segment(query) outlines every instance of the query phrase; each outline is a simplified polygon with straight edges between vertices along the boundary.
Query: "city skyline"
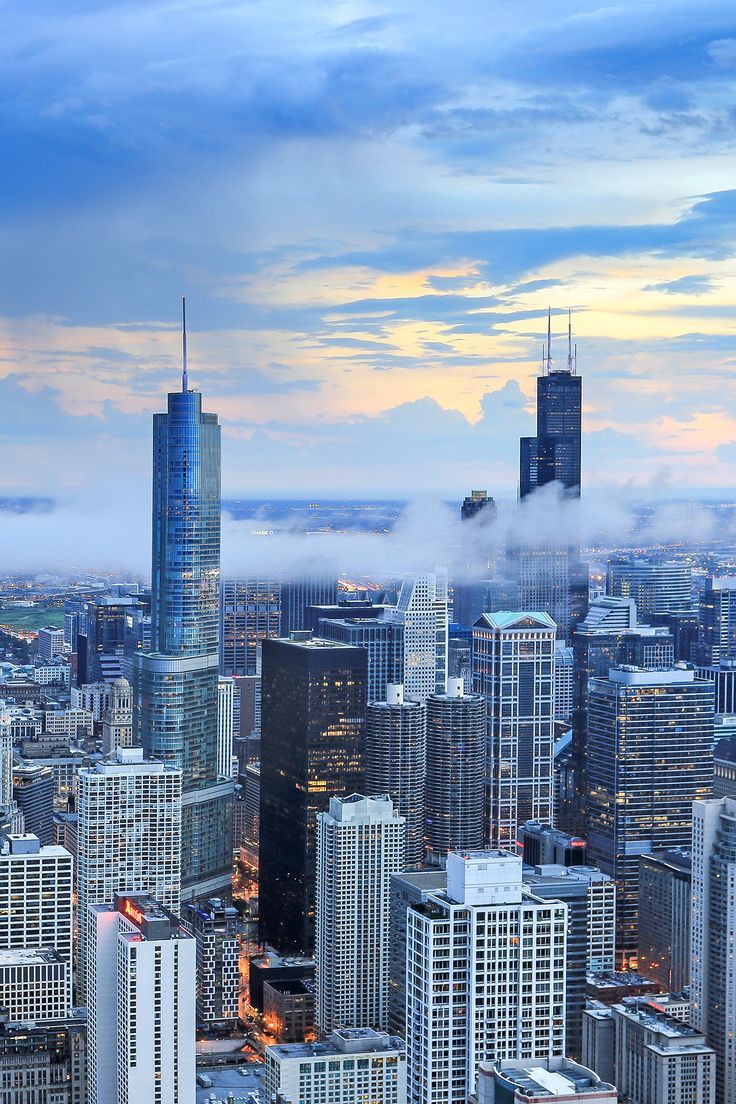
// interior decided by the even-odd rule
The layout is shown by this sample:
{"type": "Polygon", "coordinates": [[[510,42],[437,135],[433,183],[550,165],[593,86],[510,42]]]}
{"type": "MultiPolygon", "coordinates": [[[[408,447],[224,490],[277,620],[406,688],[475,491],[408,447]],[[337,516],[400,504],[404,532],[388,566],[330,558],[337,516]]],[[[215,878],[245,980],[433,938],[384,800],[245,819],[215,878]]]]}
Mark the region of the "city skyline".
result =
{"type": "Polygon", "coordinates": [[[82,497],[121,487],[144,488],[147,421],[178,372],[177,298],[190,295],[192,378],[223,422],[225,493],[368,495],[387,485],[403,496],[431,486],[446,496],[482,482],[493,494],[514,494],[517,438],[533,433],[533,394],[549,304],[553,310],[553,358],[565,358],[566,311],[570,306],[585,384],[583,481],[723,488],[736,477],[736,421],[730,407],[735,192],[729,91],[736,55],[732,16],[723,0],[610,7],[572,0],[552,10],[532,0],[507,8],[470,3],[458,25],[441,5],[369,4],[338,6],[263,7],[210,5],[88,1],[75,14],[10,4],[5,40],[3,137],[15,144],[14,172],[2,184],[7,278],[2,282],[0,387],[8,492],[82,497]]]}

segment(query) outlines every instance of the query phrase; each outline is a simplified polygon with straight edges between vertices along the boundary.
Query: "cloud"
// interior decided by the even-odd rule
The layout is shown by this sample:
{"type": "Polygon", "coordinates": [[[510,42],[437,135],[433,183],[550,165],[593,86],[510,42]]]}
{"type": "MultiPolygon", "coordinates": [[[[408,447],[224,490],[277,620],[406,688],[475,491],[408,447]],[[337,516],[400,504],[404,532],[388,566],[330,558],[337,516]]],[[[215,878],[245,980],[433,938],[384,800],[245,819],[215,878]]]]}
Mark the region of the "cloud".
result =
{"type": "Polygon", "coordinates": [[[696,275],[679,277],[678,279],[644,286],[643,291],[653,291],[676,295],[701,295],[706,294],[712,290],[714,285],[711,277],[696,275]]]}

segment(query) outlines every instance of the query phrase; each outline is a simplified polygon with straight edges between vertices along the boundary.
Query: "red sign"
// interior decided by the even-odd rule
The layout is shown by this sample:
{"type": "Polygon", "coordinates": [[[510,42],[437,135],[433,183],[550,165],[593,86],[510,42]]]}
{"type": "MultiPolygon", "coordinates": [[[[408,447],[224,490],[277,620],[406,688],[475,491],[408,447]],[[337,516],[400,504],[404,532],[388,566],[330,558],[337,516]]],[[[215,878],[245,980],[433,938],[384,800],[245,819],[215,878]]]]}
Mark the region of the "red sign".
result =
{"type": "Polygon", "coordinates": [[[124,899],[122,910],[124,916],[132,921],[136,926],[140,928],[144,918],[143,912],[133,904],[133,902],[128,899],[124,899]]]}

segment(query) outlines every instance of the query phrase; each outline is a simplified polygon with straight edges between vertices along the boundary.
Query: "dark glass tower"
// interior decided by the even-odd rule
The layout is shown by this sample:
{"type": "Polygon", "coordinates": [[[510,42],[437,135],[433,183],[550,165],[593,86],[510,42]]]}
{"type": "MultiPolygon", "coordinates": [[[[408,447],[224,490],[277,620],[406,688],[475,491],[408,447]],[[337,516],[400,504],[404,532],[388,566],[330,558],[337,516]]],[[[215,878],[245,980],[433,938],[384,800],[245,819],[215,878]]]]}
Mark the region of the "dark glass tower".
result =
{"type": "Polygon", "coordinates": [[[182,859],[182,898],[199,898],[230,892],[233,782],[217,774],[217,690],[219,655],[220,512],[220,428],[215,414],[203,413],[201,395],[188,387],[185,330],[182,391],[168,394],[167,413],[154,415],[153,454],[153,522],[151,652],[140,656],[134,721],[143,747],[150,756],[172,763],[183,770],[182,859]]]}
{"type": "Polygon", "coordinates": [[[364,718],[366,709],[367,653],[364,649],[312,637],[310,631],[294,632],[290,639],[262,641],[262,700],[259,889],[261,940],[284,953],[312,953],[314,949],[314,925],[317,813],[327,811],[330,797],[364,792],[364,718]]]}
{"type": "Polygon", "coordinates": [[[551,356],[551,317],[548,323],[548,339],[543,374],[537,380],[537,437],[522,438],[520,444],[520,495],[522,499],[538,487],[557,481],[573,496],[579,497],[581,482],[581,438],[582,378],[576,373],[576,358],[573,352],[570,324],[568,328],[568,353],[566,366],[560,369],[554,365],[551,356]]]}

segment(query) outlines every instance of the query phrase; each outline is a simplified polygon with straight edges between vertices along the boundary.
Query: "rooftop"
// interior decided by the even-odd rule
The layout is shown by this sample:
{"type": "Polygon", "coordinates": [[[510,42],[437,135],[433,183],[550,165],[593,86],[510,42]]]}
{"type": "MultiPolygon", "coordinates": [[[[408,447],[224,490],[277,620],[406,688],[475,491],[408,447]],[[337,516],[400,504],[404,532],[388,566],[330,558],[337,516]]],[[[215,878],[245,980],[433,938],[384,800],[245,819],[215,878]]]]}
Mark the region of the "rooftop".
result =
{"type": "Polygon", "coordinates": [[[25,949],[0,950],[0,967],[6,967],[14,965],[39,965],[63,962],[55,949],[25,949]]]}
{"type": "Polygon", "coordinates": [[[327,1041],[310,1043],[304,1042],[274,1045],[267,1048],[266,1055],[272,1054],[281,1060],[300,1058],[319,1058],[344,1054],[365,1053],[376,1053],[392,1051],[405,1052],[405,1043],[401,1038],[367,1028],[334,1030],[327,1041]]]}

